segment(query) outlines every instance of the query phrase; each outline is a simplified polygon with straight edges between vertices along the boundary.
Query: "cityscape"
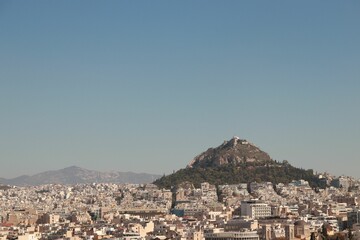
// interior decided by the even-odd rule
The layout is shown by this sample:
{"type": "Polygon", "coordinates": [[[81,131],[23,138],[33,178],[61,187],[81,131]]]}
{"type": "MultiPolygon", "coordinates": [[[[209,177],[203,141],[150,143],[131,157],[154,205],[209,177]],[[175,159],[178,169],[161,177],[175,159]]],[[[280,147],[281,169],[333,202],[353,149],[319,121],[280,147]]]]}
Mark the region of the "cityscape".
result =
{"type": "Polygon", "coordinates": [[[0,0],[0,240],[329,240],[360,240],[360,1],[314,0],[289,1],[243,0],[106,0],[0,0]]]}
{"type": "MultiPolygon", "coordinates": [[[[44,239],[144,239],[213,240],[225,239],[261,240],[280,239],[288,240],[305,239],[360,239],[360,180],[346,176],[334,176],[328,173],[313,173],[313,177],[317,179],[318,187],[303,179],[294,179],[288,182],[272,182],[258,181],[216,185],[205,182],[192,181],[175,182],[168,188],[161,187],[163,176],[154,182],[134,183],[107,183],[101,182],[70,184],[61,184],[53,183],[37,185],[18,186],[2,185],[0,192],[0,220],[1,224],[0,239],[19,239],[23,240],[44,239]]],[[[253,144],[236,136],[216,148],[212,148],[194,158],[186,169],[196,168],[197,164],[206,173],[212,170],[211,162],[230,168],[239,168],[245,165],[260,169],[271,169],[270,164],[275,162],[268,155],[253,144]]],[[[290,163],[282,163],[286,166],[282,171],[285,176],[291,168],[290,163]]],[[[194,173],[189,172],[189,177],[195,179],[194,173]]],[[[75,169],[79,171],[79,167],[72,167],[63,170],[75,169]]],[[[94,179],[99,182],[104,179],[94,179]]],[[[282,168],[278,164],[275,168],[282,168]]]]}

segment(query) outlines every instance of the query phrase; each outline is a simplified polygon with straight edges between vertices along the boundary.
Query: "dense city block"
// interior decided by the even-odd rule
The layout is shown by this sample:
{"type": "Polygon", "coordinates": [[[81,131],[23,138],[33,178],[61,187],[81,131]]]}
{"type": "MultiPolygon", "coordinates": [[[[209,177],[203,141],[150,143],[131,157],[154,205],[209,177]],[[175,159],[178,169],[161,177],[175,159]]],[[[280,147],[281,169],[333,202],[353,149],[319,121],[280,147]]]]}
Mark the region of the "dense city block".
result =
{"type": "Polygon", "coordinates": [[[360,239],[359,209],[359,181],[349,177],[335,177],[325,173],[315,175],[327,184],[326,188],[312,188],[306,180],[294,180],[289,183],[256,182],[237,184],[212,185],[206,182],[200,183],[198,188],[188,181],[170,189],[162,189],[153,184],[122,184],[102,183],[67,185],[52,184],[26,187],[2,186],[0,193],[0,239],[34,240],[39,239],[65,239],[69,240],[82,239],[187,239],[201,240],[220,239],[267,240],[274,239],[360,239]]]}

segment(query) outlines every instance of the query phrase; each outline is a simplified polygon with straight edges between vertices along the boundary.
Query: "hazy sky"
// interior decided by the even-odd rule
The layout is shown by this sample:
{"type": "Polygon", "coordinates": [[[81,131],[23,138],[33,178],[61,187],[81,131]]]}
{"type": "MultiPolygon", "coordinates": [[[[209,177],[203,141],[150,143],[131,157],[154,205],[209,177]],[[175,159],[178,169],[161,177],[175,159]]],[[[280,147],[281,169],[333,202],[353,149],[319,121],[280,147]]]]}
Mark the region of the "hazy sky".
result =
{"type": "Polygon", "coordinates": [[[87,1],[0,1],[0,177],[12,177],[75,165],[89,169],[143,172],[163,174],[185,167],[193,157],[210,147],[216,146],[235,135],[249,140],[278,160],[287,160],[294,166],[360,177],[360,1],[112,1],[87,1]]]}

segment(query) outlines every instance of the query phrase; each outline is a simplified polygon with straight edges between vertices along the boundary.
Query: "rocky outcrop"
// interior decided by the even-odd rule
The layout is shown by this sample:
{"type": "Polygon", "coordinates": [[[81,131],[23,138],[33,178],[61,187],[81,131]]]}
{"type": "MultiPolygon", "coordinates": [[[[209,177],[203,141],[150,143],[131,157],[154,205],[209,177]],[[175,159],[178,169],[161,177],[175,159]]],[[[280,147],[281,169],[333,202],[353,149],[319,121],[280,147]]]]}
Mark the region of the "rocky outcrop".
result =
{"type": "Polygon", "coordinates": [[[197,156],[188,164],[187,168],[208,167],[215,167],[224,165],[229,164],[236,165],[240,163],[249,162],[268,162],[272,161],[269,155],[265,152],[261,150],[253,144],[248,142],[247,140],[241,139],[238,137],[234,137],[228,141],[224,141],[224,143],[219,146],[215,148],[210,148],[197,156]]]}

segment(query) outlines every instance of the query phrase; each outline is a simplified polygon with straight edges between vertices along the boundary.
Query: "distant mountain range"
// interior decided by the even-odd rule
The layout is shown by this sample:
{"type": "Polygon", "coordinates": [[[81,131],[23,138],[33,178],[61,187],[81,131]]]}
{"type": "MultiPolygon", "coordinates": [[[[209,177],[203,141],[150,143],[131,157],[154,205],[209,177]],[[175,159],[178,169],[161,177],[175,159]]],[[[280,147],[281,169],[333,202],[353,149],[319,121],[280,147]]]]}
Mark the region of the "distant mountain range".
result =
{"type": "Polygon", "coordinates": [[[136,183],[136,184],[152,182],[161,176],[159,175],[150,174],[144,173],[122,172],[104,172],[89,170],[75,166],[71,166],[60,170],[48,171],[44,172],[31,176],[24,175],[11,179],[0,178],[0,184],[9,185],[22,186],[31,185],[54,184],[66,184],[89,183],[136,183]]]}
{"type": "Polygon", "coordinates": [[[179,185],[184,182],[190,182],[196,186],[203,182],[208,182],[215,185],[230,184],[247,183],[256,181],[258,182],[287,183],[293,180],[297,180],[302,179],[307,180],[312,187],[324,187],[322,182],[313,173],[311,169],[307,170],[291,166],[287,161],[280,162],[273,160],[270,156],[255,145],[244,139],[235,137],[214,148],[210,148],[197,156],[189,163],[187,167],[167,176],[164,176],[153,182],[160,187],[164,187],[168,188],[179,185]]]}

